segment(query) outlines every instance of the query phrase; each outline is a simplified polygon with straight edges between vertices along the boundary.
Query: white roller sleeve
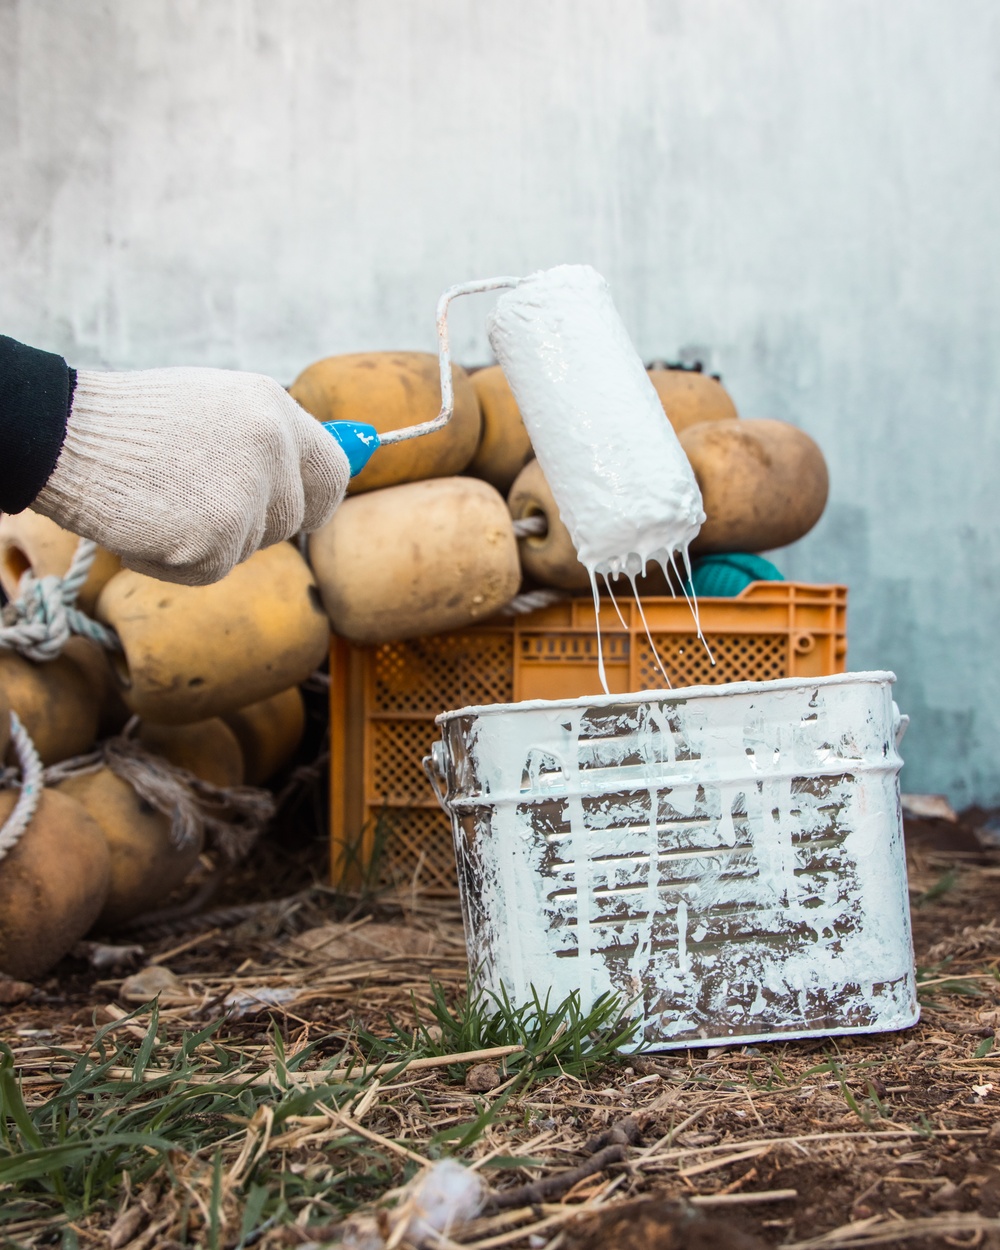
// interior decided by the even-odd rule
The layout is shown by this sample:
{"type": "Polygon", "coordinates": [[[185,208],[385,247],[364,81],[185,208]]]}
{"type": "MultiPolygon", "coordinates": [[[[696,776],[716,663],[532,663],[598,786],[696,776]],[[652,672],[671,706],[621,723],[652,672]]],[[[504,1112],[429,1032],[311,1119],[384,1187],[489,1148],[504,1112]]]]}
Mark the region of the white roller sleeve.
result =
{"type": "Polygon", "coordinates": [[[533,274],[500,297],[487,325],[490,342],[516,399],[538,459],[582,563],[594,573],[640,573],[650,559],[666,565],[675,551],[685,552],[706,518],[695,476],[611,298],[606,281],[590,266],[567,265],[533,274]]]}

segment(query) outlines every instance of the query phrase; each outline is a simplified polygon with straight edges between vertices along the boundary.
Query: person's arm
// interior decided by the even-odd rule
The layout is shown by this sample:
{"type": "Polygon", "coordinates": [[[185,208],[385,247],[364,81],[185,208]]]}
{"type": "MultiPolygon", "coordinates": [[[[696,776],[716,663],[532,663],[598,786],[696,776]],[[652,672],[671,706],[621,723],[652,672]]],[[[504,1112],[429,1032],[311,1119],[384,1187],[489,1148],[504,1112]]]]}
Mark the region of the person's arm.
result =
{"type": "Polygon", "coordinates": [[[61,358],[0,338],[0,511],[17,512],[29,506],[72,532],[91,539],[121,557],[125,566],[167,581],[201,585],[218,579],[259,548],[322,526],[343,499],[352,467],[340,443],[271,379],[258,374],[203,368],[171,368],[125,373],[71,370],[61,358]]]}
{"type": "Polygon", "coordinates": [[[26,346],[8,337],[0,336],[0,512],[17,513],[31,505],[51,476],[63,446],[76,378],[64,359],[56,355],[26,346]]]}

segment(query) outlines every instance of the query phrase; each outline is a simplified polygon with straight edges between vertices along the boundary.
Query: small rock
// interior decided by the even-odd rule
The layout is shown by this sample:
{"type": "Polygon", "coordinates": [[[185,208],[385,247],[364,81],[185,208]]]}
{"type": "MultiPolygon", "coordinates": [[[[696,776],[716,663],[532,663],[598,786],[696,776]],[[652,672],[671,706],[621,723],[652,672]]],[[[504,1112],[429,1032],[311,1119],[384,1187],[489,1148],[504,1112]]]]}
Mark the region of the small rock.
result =
{"type": "Polygon", "coordinates": [[[10,1005],[25,1001],[34,991],[34,986],[30,983],[12,978],[0,976],[0,1005],[10,1005]]]}
{"type": "Polygon", "coordinates": [[[495,1088],[502,1083],[503,1077],[499,1066],[491,1063],[479,1063],[473,1065],[467,1072],[465,1080],[465,1088],[473,1092],[486,1092],[495,1088]]]}
{"type": "Polygon", "coordinates": [[[190,997],[181,982],[167,967],[160,965],[150,965],[137,973],[125,979],[120,988],[120,997],[129,1003],[146,1003],[158,995],[162,995],[185,1000],[190,997]]]}
{"type": "Polygon", "coordinates": [[[945,796],[937,794],[913,794],[903,793],[900,797],[902,810],[908,815],[924,819],[940,819],[953,823],[958,823],[958,817],[954,810],[945,796]]]}

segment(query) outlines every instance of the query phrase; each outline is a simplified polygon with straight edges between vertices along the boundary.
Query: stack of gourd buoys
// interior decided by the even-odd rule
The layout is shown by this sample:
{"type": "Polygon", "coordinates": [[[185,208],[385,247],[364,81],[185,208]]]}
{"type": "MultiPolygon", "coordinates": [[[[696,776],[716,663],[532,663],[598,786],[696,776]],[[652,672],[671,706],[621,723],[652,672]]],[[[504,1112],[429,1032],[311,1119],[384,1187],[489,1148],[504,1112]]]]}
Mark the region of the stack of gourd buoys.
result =
{"type": "MultiPolygon", "coordinates": [[[[499,365],[471,373],[454,367],[455,413],[450,424],[434,434],[381,449],[351,484],[349,497],[330,522],[310,538],[309,557],[335,632],[358,644],[384,643],[450,630],[490,618],[524,587],[590,594],[590,584],[532,449],[514,398],[499,365]],[[540,532],[515,538],[511,520],[543,517],[540,532]]],[[[648,375],[693,466],[708,517],[692,547],[693,558],[767,551],[796,541],[815,525],[825,506],[828,484],[826,465],[817,443],[794,425],[770,419],[743,420],[719,380],[696,369],[653,367],[648,375]]],[[[327,358],[307,368],[291,388],[291,395],[319,420],[366,421],[383,433],[432,419],[441,401],[437,358],[430,354],[384,352],[327,358]]],[[[664,574],[653,571],[638,583],[643,594],[673,593],[664,574]]],[[[750,575],[729,569],[730,579],[753,580],[750,575]]]]}
{"type": "MultiPolygon", "coordinates": [[[[73,636],[56,660],[36,662],[9,650],[0,651],[0,731],[7,766],[19,762],[6,738],[10,710],[16,712],[46,767],[92,752],[98,742],[119,733],[132,716],[140,717],[135,736],[144,750],[223,789],[265,783],[291,759],[302,737],[306,717],[299,685],[326,657],[330,629],[309,566],[292,543],[281,543],[259,552],[215,585],[195,588],[164,583],[121,568],[116,558],[99,549],[75,606],[116,632],[122,650],[110,652],[86,638],[73,636]]],[[[171,837],[171,819],[140,797],[132,785],[105,764],[47,784],[30,824],[0,862],[0,974],[30,981],[43,974],[89,930],[109,931],[161,906],[196,865],[204,846],[197,840],[179,848],[171,837]]],[[[25,571],[38,578],[64,575],[80,541],[47,519],[29,511],[0,519],[0,583],[11,600],[25,571]]],[[[0,791],[0,827],[14,806],[17,790],[0,791]]]]}
{"type": "MultiPolygon", "coordinates": [[[[786,422],[769,419],[742,419],[720,381],[698,369],[654,367],[648,373],[698,480],[707,518],[690,549],[695,562],[724,553],[758,553],[783,547],[800,539],[815,525],[824,510],[828,492],[828,473],[822,451],[804,431],[786,422]]],[[[538,586],[552,586],[572,593],[590,591],[589,575],[579,560],[538,462],[530,461],[521,471],[507,495],[513,518],[544,517],[544,532],[519,539],[521,562],[526,575],[538,586]]],[[[640,594],[666,594],[677,590],[657,568],[638,580],[640,594]]]]}
{"type": "MultiPolygon", "coordinates": [[[[122,649],[110,652],[84,638],[72,638],[58,659],[42,663],[0,651],[0,735],[15,710],[47,766],[87,753],[137,715],[142,747],[220,788],[264,784],[291,758],[302,736],[305,715],[298,686],[325,658],[330,628],[353,643],[378,644],[445,632],[496,617],[526,587],[589,595],[590,587],[537,462],[514,398],[498,366],[472,372],[453,368],[455,416],[437,433],[383,448],[350,484],[349,496],[326,526],[308,538],[309,563],[290,542],[263,549],[214,586],[193,588],[164,583],[122,568],[115,557],[99,550],[76,606],[114,631],[122,649]],[[539,532],[517,537],[515,520],[543,517],[539,532]]],[[[203,847],[196,841],[177,847],[168,820],[107,765],[64,777],[45,789],[33,821],[0,862],[0,972],[28,981],[41,975],[90,928],[114,929],[159,906],[195,867],[203,847]]],[[[828,478],[820,449],[803,431],[781,421],[741,419],[719,381],[691,369],[653,369],[649,376],[694,468],[708,516],[691,554],[762,552],[794,542],[814,525],[825,505],[828,478]]],[[[385,352],[331,357],[306,368],[289,391],[317,420],[368,421],[383,433],[432,419],[441,403],[438,359],[429,353],[385,352]]],[[[63,576],[76,552],[77,538],[30,511],[0,520],[0,585],[14,599],[22,574],[63,576]]],[[[17,792],[0,790],[0,825],[13,808],[17,792]]],[[[640,588],[647,594],[669,593],[665,580],[648,577],[640,588]]]]}

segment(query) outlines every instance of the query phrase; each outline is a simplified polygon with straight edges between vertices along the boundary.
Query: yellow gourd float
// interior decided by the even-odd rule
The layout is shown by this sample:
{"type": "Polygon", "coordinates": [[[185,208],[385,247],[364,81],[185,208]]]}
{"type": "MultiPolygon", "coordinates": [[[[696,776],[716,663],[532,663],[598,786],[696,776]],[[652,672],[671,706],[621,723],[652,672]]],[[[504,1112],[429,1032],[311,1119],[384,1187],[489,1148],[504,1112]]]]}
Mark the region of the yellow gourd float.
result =
{"type": "Polygon", "coordinates": [[[308,551],[334,631],[357,644],[406,639],[456,628],[490,617],[516,595],[520,582],[520,567],[512,524],[504,499],[488,483],[464,476],[404,484],[346,500],[327,525],[312,535],[308,551]]]}
{"type": "Polygon", "coordinates": [[[142,722],[137,735],[138,740],[146,749],[166,759],[170,764],[183,769],[220,788],[228,788],[242,785],[244,780],[244,762],[239,742],[230,727],[221,718],[211,718],[203,721],[180,725],[168,725],[142,722]]]}
{"type": "Polygon", "coordinates": [[[101,831],[109,854],[109,886],[97,920],[100,928],[118,927],[143,912],[163,906],[168,895],[181,884],[194,867],[203,848],[203,836],[181,849],[171,839],[171,821],[139,796],[131,785],[106,766],[93,773],[75,776],[58,783],[57,792],[74,800],[85,808],[101,831]]]}
{"type": "Polygon", "coordinates": [[[510,514],[516,520],[536,516],[544,518],[545,532],[520,538],[518,544],[521,564],[526,574],[541,585],[572,591],[590,591],[591,584],[588,572],[578,558],[568,530],[560,517],[558,508],[538,461],[533,459],[522,470],[513,484],[508,499],[510,514]]]}
{"type": "Polygon", "coordinates": [[[12,652],[0,652],[0,688],[10,709],[18,714],[45,765],[53,764],[89,750],[95,741],[98,723],[98,698],[81,668],[66,653],[51,662],[37,663],[12,652]]]}
{"type": "Polygon", "coordinates": [[[108,737],[120,732],[132,714],[125,704],[115,678],[110,653],[103,647],[87,638],[73,635],[64,646],[63,655],[73,662],[83,674],[92,692],[97,711],[97,724],[96,737],[101,738],[108,737]]]}
{"type": "MultiPolygon", "coordinates": [[[[289,390],[294,399],[321,422],[345,420],[372,424],[382,434],[436,418],[441,406],[440,368],[437,355],[417,352],[375,352],[328,357],[306,368],[289,390]]],[[[454,414],[441,430],[402,444],[383,447],[350,483],[349,493],[353,495],[401,483],[456,474],[465,469],[479,446],[481,422],[479,404],[472,384],[464,370],[453,365],[454,414]]]]}
{"type": "Polygon", "coordinates": [[[533,455],[531,442],[512,392],[500,366],[496,365],[476,371],[470,377],[479,401],[482,417],[482,431],[478,448],[466,471],[469,475],[485,480],[506,496],[519,473],[533,455]]]}
{"type": "Polygon", "coordinates": [[[330,630],[312,573],[293,545],[280,543],[257,552],[217,584],[198,587],[167,584],[126,569],[108,581],[97,603],[97,617],[116,631],[123,649],[112,658],[123,698],[130,709],[145,719],[166,724],[188,723],[226,713],[271,696],[305,679],[325,657],[330,630]]]}
{"type": "MultiPolygon", "coordinates": [[[[180,886],[195,866],[205,843],[201,833],[183,848],[176,845],[171,834],[171,819],[144,800],[127,780],[105,765],[93,773],[67,777],[57,788],[83,805],[101,828],[110,852],[110,883],[106,902],[99,919],[99,925],[112,929],[151,909],[157,909],[174,889],[180,886]]],[[[234,733],[218,718],[190,724],[170,725],[142,723],[137,735],[140,746],[219,788],[237,787],[243,783],[243,757],[234,733]]]]}
{"type": "Polygon", "coordinates": [[[754,419],[735,422],[712,422],[690,427],[680,434],[680,442],[692,465],[703,497],[707,519],[691,547],[694,554],[734,551],[759,552],[782,547],[798,540],[816,524],[825,507],[829,483],[825,460],[819,447],[805,432],[785,422],[769,419],[754,419]]]}
{"type": "MultiPolygon", "coordinates": [[[[62,528],[46,517],[28,509],[16,515],[3,515],[0,519],[0,585],[10,600],[17,597],[20,578],[29,569],[37,579],[50,575],[63,576],[68,569],[80,541],[78,536],[62,528]]],[[[98,596],[105,583],[122,568],[119,558],[98,547],[91,569],[77,596],[76,606],[91,615],[98,596]]]]}
{"type": "MultiPolygon", "coordinates": [[[[828,494],[828,474],[821,450],[807,434],[788,423],[771,420],[718,420],[692,425],[679,434],[681,444],[691,463],[702,494],[707,519],[691,547],[692,554],[733,551],[758,552],[789,545],[807,533],[821,516],[828,494]]],[[[579,560],[537,460],[531,462],[520,473],[507,500],[514,519],[537,515],[545,518],[545,532],[519,539],[521,563],[526,574],[540,585],[581,592],[591,588],[586,570],[579,560]]],[[[639,594],[670,594],[672,590],[661,570],[651,567],[649,577],[637,580],[639,594]]],[[[613,581],[614,592],[632,593],[626,578],[613,581]]]]}
{"type": "MultiPolygon", "coordinates": [[[[533,459],[518,476],[508,498],[511,515],[516,520],[537,516],[543,518],[544,526],[541,533],[519,537],[518,544],[522,568],[527,578],[543,587],[550,587],[569,592],[592,592],[589,576],[585,567],[579,560],[568,531],[559,514],[557,506],[538,462],[533,459]]],[[[645,577],[636,577],[634,590],[642,597],[670,595],[675,592],[660,566],[651,563],[645,577]]],[[[613,594],[631,598],[634,592],[630,580],[623,575],[610,580],[613,594]]],[[[599,592],[606,595],[607,589],[603,579],[598,579],[599,592]]]]}
{"type": "MultiPolygon", "coordinates": [[[[49,789],[43,790],[34,816],[14,846],[0,862],[0,973],[30,981],[44,974],[88,932],[104,906],[110,885],[110,853],[102,830],[82,806],[64,793],[49,789]]],[[[17,800],[19,791],[0,791],[0,827],[9,818],[17,800]]]]}
{"type": "Polygon", "coordinates": [[[259,786],[268,780],[291,760],[301,741],[305,726],[305,708],[301,692],[296,686],[274,696],[227,714],[224,718],[226,724],[235,736],[243,755],[246,784],[259,786]]]}
{"type": "Polygon", "coordinates": [[[663,367],[654,367],[649,370],[649,375],[672,426],[678,434],[690,426],[709,421],[738,419],[738,413],[732,399],[718,380],[698,370],[663,367]]]}

